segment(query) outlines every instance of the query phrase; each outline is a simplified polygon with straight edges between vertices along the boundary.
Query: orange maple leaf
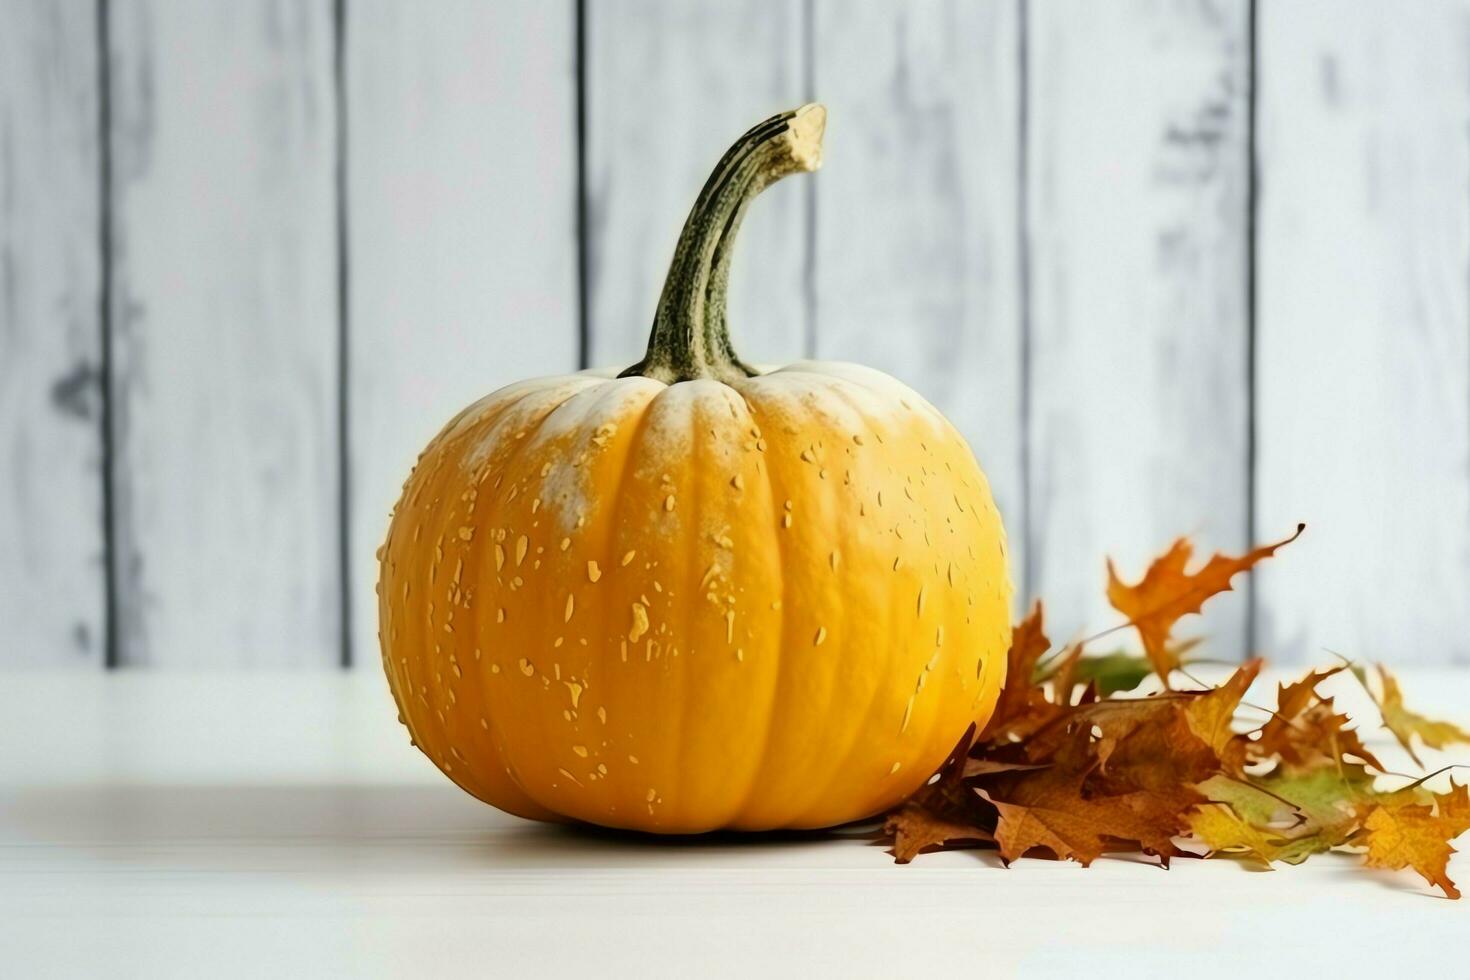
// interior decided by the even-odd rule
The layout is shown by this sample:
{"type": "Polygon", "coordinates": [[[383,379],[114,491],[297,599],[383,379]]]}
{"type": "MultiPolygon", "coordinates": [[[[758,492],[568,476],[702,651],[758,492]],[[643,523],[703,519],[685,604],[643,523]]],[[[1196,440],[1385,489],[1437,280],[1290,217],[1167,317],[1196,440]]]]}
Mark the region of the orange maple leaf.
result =
{"type": "Polygon", "coordinates": [[[1343,766],[1343,755],[1356,757],[1382,771],[1383,766],[1363,743],[1355,730],[1344,727],[1350,720],[1347,715],[1333,711],[1333,698],[1320,695],[1316,689],[1320,683],[1346,668],[1339,666],[1321,671],[1311,671],[1298,681],[1279,685],[1276,711],[1261,728],[1259,738],[1247,746],[1253,759],[1266,760],[1278,757],[1292,769],[1310,768],[1324,760],[1343,766]]]}
{"type": "Polygon", "coordinates": [[[1300,523],[1294,534],[1279,542],[1259,547],[1238,558],[1217,553],[1198,571],[1191,573],[1185,570],[1194,549],[1188,538],[1179,538],[1167,552],[1151,564],[1144,576],[1136,585],[1127,585],[1118,578],[1111,559],[1107,561],[1109,602],[1138,630],[1146,652],[1158,675],[1167,683],[1169,673],[1179,665],[1169,650],[1170,634],[1175,623],[1186,614],[1199,613],[1206,599],[1230,589],[1233,576],[1252,567],[1298,537],[1306,527],[1300,523]]]}

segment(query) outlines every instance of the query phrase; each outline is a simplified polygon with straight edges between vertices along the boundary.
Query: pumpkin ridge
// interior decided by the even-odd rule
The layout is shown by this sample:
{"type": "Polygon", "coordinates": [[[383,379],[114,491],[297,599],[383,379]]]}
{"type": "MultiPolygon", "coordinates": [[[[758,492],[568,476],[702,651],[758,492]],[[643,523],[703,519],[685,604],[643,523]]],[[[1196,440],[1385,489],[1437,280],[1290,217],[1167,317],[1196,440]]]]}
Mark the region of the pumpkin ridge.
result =
{"type": "Polygon", "coordinates": [[[948,421],[929,401],[898,379],[850,362],[828,362],[798,361],[783,367],[765,376],[778,375],[787,378],[817,378],[824,387],[840,382],[861,390],[878,402],[891,406],[891,414],[898,419],[907,415],[920,415],[934,425],[948,421]],[[840,373],[824,370],[811,370],[820,363],[824,366],[845,366],[861,369],[852,373],[840,373]],[[870,374],[885,377],[887,382],[881,387],[868,383],[870,374]],[[907,413],[899,412],[906,407],[907,413]]]}
{"type": "MultiPolygon", "coordinates": [[[[592,403],[588,410],[613,393],[614,385],[612,379],[596,378],[593,382],[569,391],[567,395],[536,422],[528,428],[525,436],[501,464],[500,469],[506,473],[522,461],[525,454],[532,454],[560,436],[561,432],[547,432],[553,416],[578,398],[586,396],[592,403]]],[[[559,804],[554,807],[528,788],[506,749],[502,748],[499,753],[511,772],[512,781],[534,802],[558,815],[559,820],[569,820],[566,807],[559,804]]],[[[486,718],[493,734],[497,736],[501,745],[505,745],[498,712],[489,710],[488,688],[486,688],[486,718]]],[[[546,725],[544,719],[540,727],[542,735],[540,750],[550,742],[545,736],[546,725]]],[[[482,554],[482,566],[489,567],[491,553],[486,549],[482,554]]],[[[501,502],[497,500],[495,507],[499,507],[501,502]]]]}
{"type": "MultiPolygon", "coordinates": [[[[686,784],[684,758],[689,724],[689,691],[699,680],[694,658],[692,621],[697,601],[686,599],[675,604],[677,618],[666,617],[672,638],[684,640],[687,646],[677,657],[671,657],[668,649],[664,655],[670,659],[675,678],[671,686],[676,693],[676,710],[672,727],[672,771],[667,792],[661,791],[672,804],[666,819],[678,827],[684,827],[690,820],[690,800],[681,792],[686,784]]],[[[702,493],[701,480],[696,477],[690,480],[687,502],[681,499],[679,509],[688,512],[690,530],[680,535],[679,542],[682,546],[684,575],[673,577],[678,589],[693,591],[692,577],[699,565],[702,493]]],[[[689,443],[687,450],[691,471],[697,473],[701,465],[707,463],[702,456],[705,441],[702,429],[702,398],[693,396],[689,408],[689,443]]],[[[688,382],[691,386],[702,387],[706,382],[702,379],[688,382]]],[[[721,384],[710,379],[709,384],[721,384]]]]}
{"type": "MultiPolygon", "coordinates": [[[[801,826],[810,822],[811,815],[827,802],[829,789],[846,775],[847,767],[863,737],[874,722],[874,712],[881,699],[882,689],[874,684],[866,704],[860,713],[861,723],[852,729],[852,735],[843,749],[833,754],[833,763],[826,779],[812,793],[807,805],[794,816],[791,823],[801,826]]],[[[870,435],[876,431],[868,414],[858,402],[851,397],[845,386],[850,383],[840,378],[832,378],[831,391],[848,405],[870,435]]],[[[885,676],[891,675],[894,658],[893,646],[889,645],[885,652],[885,676]]],[[[893,617],[891,610],[885,614],[885,621],[891,623],[893,617]]]]}
{"type": "MultiPolygon", "coordinates": [[[[650,421],[654,403],[668,390],[666,386],[643,404],[636,419],[620,464],[615,469],[618,482],[612,493],[608,510],[610,542],[616,542],[618,531],[626,525],[623,512],[627,497],[625,490],[633,478],[628,469],[635,465],[638,452],[650,421]]],[[[626,806],[629,813],[646,802],[634,792],[612,798],[612,802],[621,807],[626,806]]],[[[606,687],[621,692],[623,685],[612,679],[624,680],[616,665],[607,673],[606,687]]],[[[604,603],[600,623],[601,635],[608,635],[608,617],[618,615],[619,611],[604,603]]],[[[615,556],[616,549],[610,546],[606,552],[610,559],[615,556]]],[[[637,699],[621,698],[624,704],[637,699]]],[[[612,384],[621,384],[623,379],[615,379],[612,384]]],[[[604,698],[604,705],[613,699],[604,698]]]]}
{"type": "MultiPolygon", "coordinates": [[[[780,572],[780,584],[776,591],[780,601],[774,634],[778,641],[773,655],[776,659],[776,667],[766,703],[765,716],[756,728],[761,734],[761,744],[756,763],[751,767],[749,780],[743,791],[732,795],[733,804],[725,825],[741,829],[762,830],[768,827],[751,825],[749,819],[753,799],[766,781],[776,711],[789,673],[785,640],[788,600],[787,590],[788,578],[786,565],[788,551],[780,533],[774,526],[775,512],[758,516],[769,524],[769,533],[774,533],[778,558],[776,564],[780,572]]],[[[763,406],[744,391],[743,386],[733,388],[744,403],[751,420],[763,431],[767,431],[768,418],[763,415],[763,406]]],[[[764,463],[761,468],[766,479],[770,504],[775,509],[780,499],[771,467],[764,463]]]]}
{"type": "MultiPolygon", "coordinates": [[[[399,698],[395,689],[394,694],[412,742],[444,775],[467,793],[477,798],[481,795],[446,769],[441,761],[448,753],[447,747],[439,746],[443,729],[430,726],[427,718],[417,719],[419,710],[414,704],[414,680],[411,669],[404,674],[405,697],[399,698]]],[[[416,463],[405,486],[397,515],[416,509],[413,502],[423,490],[423,485],[444,465],[447,445],[446,435],[452,428],[451,424],[442,427],[416,463]]],[[[442,496],[429,500],[419,512],[420,527],[438,528],[444,500],[442,496]]],[[[425,648],[432,638],[421,634],[427,629],[417,618],[408,616],[405,608],[404,623],[410,646],[425,648]]],[[[422,582],[430,576],[419,573],[422,565],[427,572],[427,554],[423,549],[409,552],[410,569],[406,576],[410,582],[422,582]]],[[[427,690],[429,677],[428,663],[414,662],[425,672],[419,686],[427,690]]],[[[389,523],[388,545],[393,542],[393,522],[389,523]]],[[[423,709],[426,713],[434,710],[426,704],[423,709]]],[[[385,552],[385,560],[392,556],[385,552]]]]}
{"type": "MultiPolygon", "coordinates": [[[[511,771],[512,782],[540,808],[559,814],[566,811],[543,797],[532,785],[537,781],[523,779],[498,721],[498,712],[492,710],[487,696],[485,718],[493,734],[499,735],[500,754],[504,763],[511,771]]],[[[584,387],[566,394],[526,427],[526,436],[514,446],[497,468],[502,472],[509,472],[533,444],[546,420],[579,392],[588,389],[584,387]]],[[[535,728],[538,754],[544,754],[544,747],[549,744],[544,716],[535,728]]],[[[509,489],[508,484],[505,490],[496,493],[489,511],[498,517],[505,504],[509,489]]],[[[502,587],[498,581],[496,587],[497,594],[502,587]]],[[[520,745],[520,750],[525,752],[525,745],[520,745]]]]}
{"type": "MultiPolygon", "coordinates": [[[[862,733],[852,726],[853,716],[848,714],[842,693],[842,681],[847,672],[845,658],[837,656],[833,641],[837,637],[843,644],[843,652],[857,644],[858,634],[851,629],[856,618],[851,615],[848,590],[827,585],[828,569],[822,568],[820,594],[838,594],[841,621],[828,621],[829,612],[822,612],[818,621],[828,635],[824,647],[811,649],[803,655],[818,659],[826,700],[813,706],[819,714],[842,717],[841,725],[833,726],[836,731],[847,729],[855,741],[862,733]]],[[[866,414],[857,412],[855,419],[847,419],[840,408],[851,408],[845,400],[836,406],[828,398],[834,389],[830,378],[822,377],[820,385],[802,391],[791,406],[803,414],[798,429],[804,433],[816,430],[834,437],[850,423],[867,424],[866,414]]],[[[820,800],[819,786],[830,785],[836,753],[825,751],[819,761],[808,760],[802,786],[791,793],[781,818],[782,826],[801,826],[800,815],[809,810],[820,800]]],[[[834,470],[833,479],[812,481],[809,489],[818,496],[818,513],[826,512],[823,503],[830,502],[832,514],[841,512],[845,494],[834,470]]],[[[849,539],[844,532],[852,530],[844,513],[830,529],[834,536],[828,544],[841,546],[849,539]]],[[[804,634],[794,637],[794,650],[803,650],[803,645],[812,642],[804,634]]],[[[810,585],[812,574],[798,559],[799,576],[810,585]]],[[[790,472],[799,482],[803,477],[799,466],[790,472]]],[[[851,569],[853,553],[849,552],[846,570],[851,569]]],[[[785,449],[794,453],[797,444],[788,444],[785,449]]],[[[823,738],[830,744],[830,735],[823,738]]]]}
{"type": "MultiPolygon", "coordinates": [[[[486,733],[495,756],[506,769],[505,775],[513,787],[533,806],[549,815],[546,819],[563,820],[555,810],[529,790],[510,757],[497,712],[490,710],[490,689],[481,667],[476,673],[477,691],[487,728],[486,733]]],[[[496,409],[493,417],[480,423],[459,438],[468,443],[478,429],[482,439],[503,423],[507,424],[517,409],[532,397],[554,389],[554,387],[532,387],[496,409]]],[[[484,636],[480,610],[484,604],[472,604],[464,611],[468,618],[469,634],[478,638],[484,636]]],[[[478,549],[477,581],[495,582],[494,573],[490,571],[491,553],[488,549],[478,549]]],[[[474,486],[479,482],[480,474],[461,470],[460,474],[465,485],[474,486]]],[[[512,458],[528,444],[524,442],[514,448],[508,459],[512,458]]],[[[560,407],[559,403],[547,411],[543,419],[560,407]]],[[[471,792],[482,801],[486,796],[471,792]]],[[[493,514],[495,507],[493,502],[490,508],[493,514]]],[[[491,643],[483,643],[483,647],[490,647],[491,643]]]]}
{"type": "MultiPolygon", "coordinates": [[[[559,390],[565,390],[567,399],[591,385],[579,383],[585,379],[577,375],[567,376],[546,376],[509,386],[513,388],[525,386],[527,390],[517,393],[515,398],[504,407],[505,411],[497,417],[497,423],[533,397],[544,396],[559,390]]],[[[478,470],[487,460],[493,440],[487,437],[496,434],[490,429],[486,429],[472,447],[460,456],[460,467],[465,470],[478,470]]],[[[462,437],[468,441],[468,432],[462,437]]]]}
{"type": "MultiPolygon", "coordinates": [[[[732,430],[743,431],[757,422],[749,404],[735,385],[716,381],[693,407],[693,444],[690,453],[691,468],[705,475],[694,484],[698,488],[691,508],[697,533],[685,538],[691,552],[690,571],[719,566],[718,551],[707,559],[702,549],[714,533],[711,528],[731,526],[753,510],[755,495],[742,489],[735,504],[727,503],[731,476],[742,471],[741,453],[724,440],[732,430]]],[[[721,670],[722,659],[732,656],[728,647],[736,629],[732,619],[727,636],[712,640],[703,617],[709,614],[700,594],[706,590],[700,588],[685,609],[688,626],[683,632],[691,643],[684,671],[686,695],[681,704],[681,729],[692,722],[693,744],[710,743],[710,715],[700,712],[699,703],[708,699],[713,686],[709,676],[721,670]],[[694,658],[696,636],[713,645],[702,646],[694,658]],[[698,697],[686,696],[691,684],[695,684],[698,697]]],[[[697,800],[700,812],[694,819],[684,816],[680,824],[700,832],[736,827],[751,788],[759,785],[761,763],[746,756],[722,771],[718,787],[711,790],[699,769],[678,765],[677,772],[692,778],[676,783],[681,801],[697,800]],[[733,782],[738,771],[745,777],[744,790],[733,782]]],[[[764,564],[742,543],[731,555],[724,578],[731,595],[756,583],[752,570],[764,564]],[[737,562],[751,562],[744,572],[737,571],[737,562]]],[[[748,719],[758,712],[758,694],[748,680],[735,683],[740,692],[739,706],[748,719]]],[[[760,619],[749,605],[740,607],[741,631],[760,619]]],[[[756,662],[737,660],[736,672],[746,678],[760,669],[756,662]]],[[[759,602],[764,593],[744,592],[744,603],[759,602]]],[[[753,727],[763,732],[769,728],[769,717],[753,727]]],[[[716,729],[713,738],[725,740],[732,736],[716,729]]],[[[776,565],[784,582],[784,571],[778,558],[776,565]]],[[[728,701],[728,694],[720,693],[719,699],[728,701]]]]}
{"type": "MultiPolygon", "coordinates": [[[[470,409],[467,408],[444,426],[429,444],[429,448],[413,466],[390,516],[389,525],[385,533],[382,556],[379,562],[380,581],[389,568],[388,562],[393,558],[392,549],[397,535],[396,516],[412,508],[410,500],[415,487],[415,478],[420,476],[419,468],[430,452],[439,449],[440,441],[470,409]]],[[[411,722],[412,711],[411,700],[412,682],[406,673],[400,675],[398,667],[393,661],[389,647],[392,637],[380,627],[379,644],[387,670],[391,693],[412,739],[417,742],[418,736],[411,722]],[[400,697],[400,689],[409,691],[409,698],[400,697]]],[[[493,407],[491,418],[482,421],[487,429],[493,427],[510,408],[531,395],[533,391],[527,391],[504,403],[493,407]]],[[[378,604],[381,618],[385,609],[391,610],[392,598],[380,587],[378,604]]],[[[389,623],[389,629],[396,625],[403,624],[389,623]]]]}
{"type": "MultiPolygon", "coordinates": [[[[738,824],[760,830],[790,825],[789,814],[781,814],[774,820],[767,816],[752,826],[749,795],[770,790],[772,752],[781,747],[783,722],[794,714],[784,703],[793,682],[791,658],[803,650],[802,639],[790,631],[797,627],[792,620],[792,604],[791,544],[785,532],[777,526],[781,505],[791,488],[778,482],[778,474],[769,461],[777,449],[773,435],[771,448],[763,465],[769,489],[769,497],[773,511],[764,517],[775,539],[781,568],[777,636],[777,670],[762,730],[764,734],[759,757],[749,791],[738,812],[738,824]]],[[[762,431],[774,434],[782,429],[779,421],[772,417],[772,412],[759,396],[759,379],[751,379],[751,386],[756,389],[757,398],[742,392],[754,418],[762,431]]],[[[777,411],[790,412],[790,406],[783,402],[777,411]]],[[[810,412],[804,402],[800,406],[802,413],[810,412]]]]}

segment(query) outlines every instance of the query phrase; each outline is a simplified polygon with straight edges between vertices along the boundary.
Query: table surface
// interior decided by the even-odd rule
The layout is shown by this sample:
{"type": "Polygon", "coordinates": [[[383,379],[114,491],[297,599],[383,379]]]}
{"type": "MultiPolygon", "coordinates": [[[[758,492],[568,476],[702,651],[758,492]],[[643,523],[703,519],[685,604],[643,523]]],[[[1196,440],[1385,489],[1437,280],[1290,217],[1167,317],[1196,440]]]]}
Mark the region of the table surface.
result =
{"type": "MultiPolygon", "coordinates": [[[[0,972],[7,976],[409,975],[820,976],[997,975],[1149,975],[1186,969],[1192,975],[1346,969],[1353,975],[1464,968],[1470,904],[1446,901],[1411,873],[1367,872],[1354,856],[1327,856],[1265,874],[1236,861],[1180,861],[1169,872],[1135,859],[1103,859],[1092,866],[1026,859],[1007,870],[988,852],[939,853],[899,868],[881,848],[857,837],[655,839],[534,824],[500,814],[460,792],[406,744],[381,677],[364,670],[353,674],[0,674],[0,972]]],[[[1410,703],[1464,722],[1470,714],[1470,672],[1405,673],[1410,703]]],[[[1470,884],[1470,861],[1456,857],[1450,875],[1470,884]]],[[[1338,702],[1366,708],[1349,680],[1338,702]]],[[[1370,745],[1388,746],[1374,721],[1370,745]]],[[[1264,682],[1251,697],[1270,702],[1264,682]]]]}

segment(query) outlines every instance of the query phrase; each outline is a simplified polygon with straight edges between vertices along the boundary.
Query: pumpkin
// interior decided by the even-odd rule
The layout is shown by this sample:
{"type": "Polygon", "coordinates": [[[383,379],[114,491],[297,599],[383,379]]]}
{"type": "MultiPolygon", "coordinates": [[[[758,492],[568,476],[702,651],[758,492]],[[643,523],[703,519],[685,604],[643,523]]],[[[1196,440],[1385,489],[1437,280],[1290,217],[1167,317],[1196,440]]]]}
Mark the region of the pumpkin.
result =
{"type": "Polygon", "coordinates": [[[726,323],[726,288],[733,241],[752,198],[776,179],[819,167],[826,110],[812,104],[751,128],[720,160],[686,220],[658,306],[645,358],[619,375],[585,373],[513,383],[468,407],[432,440],[406,482],[380,556],[379,603],[383,665],[412,742],[465,791],[513,815],[667,833],[826,827],[879,813],[920,787],[970,724],[987,720],[1002,684],[1010,629],[1005,535],[987,482],[961,435],[919,395],[879,371],[850,364],[807,361],[759,372],[735,356],[726,323]]]}

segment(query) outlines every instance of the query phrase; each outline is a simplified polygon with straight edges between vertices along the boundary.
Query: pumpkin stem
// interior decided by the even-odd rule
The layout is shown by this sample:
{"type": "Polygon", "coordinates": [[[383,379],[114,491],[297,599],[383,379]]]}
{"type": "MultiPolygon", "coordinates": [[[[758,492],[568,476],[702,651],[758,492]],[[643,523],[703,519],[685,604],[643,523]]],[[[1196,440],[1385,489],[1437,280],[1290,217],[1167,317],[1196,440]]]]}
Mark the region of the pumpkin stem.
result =
{"type": "Polygon", "coordinates": [[[726,312],[730,263],[736,234],[751,202],[765,187],[793,173],[814,171],[821,165],[821,143],[827,114],[820,104],[811,104],[772,117],[746,132],[722,157],[702,189],[683,227],[659,302],[645,357],[619,376],[644,376],[670,384],[707,377],[728,382],[757,374],[737,357],[730,343],[726,312]]]}

